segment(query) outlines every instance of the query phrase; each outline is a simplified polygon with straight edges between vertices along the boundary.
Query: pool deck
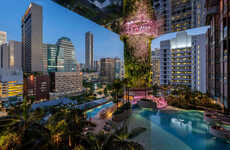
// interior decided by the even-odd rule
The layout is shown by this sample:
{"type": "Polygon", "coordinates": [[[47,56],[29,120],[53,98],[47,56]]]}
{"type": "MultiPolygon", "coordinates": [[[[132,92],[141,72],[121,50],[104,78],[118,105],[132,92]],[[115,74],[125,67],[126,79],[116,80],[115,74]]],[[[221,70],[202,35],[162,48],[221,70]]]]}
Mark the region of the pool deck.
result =
{"type": "MultiPolygon", "coordinates": [[[[112,122],[112,113],[116,110],[117,106],[116,103],[114,106],[110,107],[105,110],[105,117],[103,117],[101,116],[102,112],[102,109],[94,118],[93,117],[90,121],[96,124],[96,127],[95,127],[93,132],[96,133],[100,133],[98,132],[105,130],[103,129],[106,122],[106,121],[111,120],[112,122]]],[[[116,124],[115,121],[114,124],[116,124]]]]}

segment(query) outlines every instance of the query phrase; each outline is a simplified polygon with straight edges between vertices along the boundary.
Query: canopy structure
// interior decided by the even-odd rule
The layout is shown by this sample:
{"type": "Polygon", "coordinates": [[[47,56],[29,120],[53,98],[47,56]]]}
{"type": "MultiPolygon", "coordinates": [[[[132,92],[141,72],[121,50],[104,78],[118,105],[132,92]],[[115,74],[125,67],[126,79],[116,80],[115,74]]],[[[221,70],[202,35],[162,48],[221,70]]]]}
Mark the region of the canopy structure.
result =
{"type": "Polygon", "coordinates": [[[103,26],[108,29],[120,35],[121,39],[124,43],[124,50],[125,72],[125,76],[129,81],[131,87],[140,88],[150,86],[151,82],[151,43],[152,39],[158,37],[160,32],[160,28],[162,24],[162,20],[157,20],[152,5],[152,0],[52,0],[55,2],[71,10],[76,13],[85,17],[98,24],[103,26]]]}

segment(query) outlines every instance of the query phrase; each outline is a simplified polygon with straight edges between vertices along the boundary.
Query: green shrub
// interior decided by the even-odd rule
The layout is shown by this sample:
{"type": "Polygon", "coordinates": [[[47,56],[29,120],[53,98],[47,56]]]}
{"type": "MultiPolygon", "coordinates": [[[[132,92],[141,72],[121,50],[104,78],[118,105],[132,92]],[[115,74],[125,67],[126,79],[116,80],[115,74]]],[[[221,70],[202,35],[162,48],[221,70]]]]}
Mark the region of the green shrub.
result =
{"type": "Polygon", "coordinates": [[[127,103],[118,108],[113,114],[114,115],[122,113],[126,110],[128,110],[132,107],[131,106],[130,102],[127,103]]]}

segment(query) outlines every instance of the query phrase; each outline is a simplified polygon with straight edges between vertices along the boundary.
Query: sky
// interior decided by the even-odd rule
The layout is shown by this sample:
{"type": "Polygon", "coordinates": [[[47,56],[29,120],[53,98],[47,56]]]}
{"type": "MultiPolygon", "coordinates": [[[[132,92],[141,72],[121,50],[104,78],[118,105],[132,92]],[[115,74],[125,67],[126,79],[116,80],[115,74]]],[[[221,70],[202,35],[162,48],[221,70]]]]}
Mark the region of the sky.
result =
{"type": "MultiPolygon", "coordinates": [[[[50,0],[0,0],[0,31],[4,31],[7,32],[7,39],[12,40],[21,41],[21,19],[29,5],[30,1],[31,1],[40,5],[43,7],[43,43],[54,44],[56,43],[58,39],[64,36],[70,38],[73,43],[75,47],[76,54],[76,58],[79,63],[84,63],[85,59],[85,33],[89,31],[94,34],[94,59],[97,60],[104,57],[116,57],[123,58],[123,44],[118,34],[112,32],[77,14],[55,3],[50,0]]],[[[152,42],[152,50],[159,48],[161,40],[166,40],[175,37],[175,33],[171,33],[159,37],[152,42]]],[[[205,33],[208,27],[201,27],[203,28],[189,30],[188,33],[193,34],[205,33]]]]}

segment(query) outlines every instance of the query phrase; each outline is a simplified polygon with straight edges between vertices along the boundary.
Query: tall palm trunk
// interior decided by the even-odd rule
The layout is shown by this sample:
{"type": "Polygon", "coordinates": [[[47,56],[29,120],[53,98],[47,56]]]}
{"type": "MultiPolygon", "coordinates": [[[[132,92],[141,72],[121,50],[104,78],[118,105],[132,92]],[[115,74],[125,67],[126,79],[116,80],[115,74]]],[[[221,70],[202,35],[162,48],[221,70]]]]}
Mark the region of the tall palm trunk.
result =
{"type": "Polygon", "coordinates": [[[129,101],[129,86],[128,88],[128,103],[129,101]]]}

